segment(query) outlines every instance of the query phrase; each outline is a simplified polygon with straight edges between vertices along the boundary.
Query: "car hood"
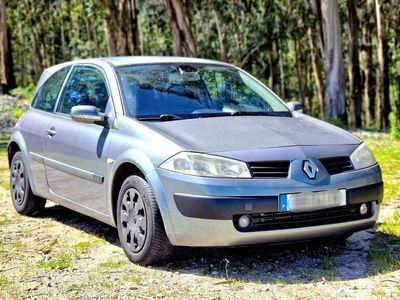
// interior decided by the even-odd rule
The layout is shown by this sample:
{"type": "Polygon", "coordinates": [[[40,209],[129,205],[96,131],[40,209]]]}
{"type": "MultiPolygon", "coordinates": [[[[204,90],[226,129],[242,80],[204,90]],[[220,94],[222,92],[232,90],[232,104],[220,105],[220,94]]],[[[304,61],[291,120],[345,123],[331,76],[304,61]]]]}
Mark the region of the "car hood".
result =
{"type": "Polygon", "coordinates": [[[248,150],[295,146],[342,145],[352,145],[359,144],[361,141],[349,133],[339,128],[327,123],[305,115],[301,115],[297,117],[248,116],[210,117],[212,118],[201,118],[180,120],[164,122],[143,122],[142,124],[148,127],[177,144],[186,150],[212,153],[218,152],[248,150]]]}

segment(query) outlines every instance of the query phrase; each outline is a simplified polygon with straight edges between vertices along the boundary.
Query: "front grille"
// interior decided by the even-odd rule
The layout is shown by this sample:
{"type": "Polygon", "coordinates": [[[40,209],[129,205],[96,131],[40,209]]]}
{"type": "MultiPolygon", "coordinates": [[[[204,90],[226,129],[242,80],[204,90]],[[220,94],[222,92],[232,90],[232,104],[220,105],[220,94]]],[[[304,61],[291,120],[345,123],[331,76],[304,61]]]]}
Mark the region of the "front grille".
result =
{"type": "Polygon", "coordinates": [[[287,178],[288,176],[290,162],[288,161],[265,161],[263,162],[250,162],[248,163],[252,177],[259,178],[287,178]]]}
{"type": "Polygon", "coordinates": [[[238,226],[238,220],[240,215],[233,216],[233,221],[235,228],[239,231],[247,232],[252,231],[257,231],[274,230],[296,228],[332,224],[352,221],[369,218],[373,215],[372,206],[371,202],[367,204],[368,211],[365,215],[360,214],[360,204],[342,206],[316,211],[299,213],[285,212],[262,213],[250,214],[252,218],[252,223],[250,227],[243,229],[238,226]]]}
{"type": "Polygon", "coordinates": [[[330,175],[333,175],[353,170],[354,168],[352,163],[349,157],[345,156],[346,157],[337,157],[325,158],[321,158],[320,161],[324,166],[330,175]]]}

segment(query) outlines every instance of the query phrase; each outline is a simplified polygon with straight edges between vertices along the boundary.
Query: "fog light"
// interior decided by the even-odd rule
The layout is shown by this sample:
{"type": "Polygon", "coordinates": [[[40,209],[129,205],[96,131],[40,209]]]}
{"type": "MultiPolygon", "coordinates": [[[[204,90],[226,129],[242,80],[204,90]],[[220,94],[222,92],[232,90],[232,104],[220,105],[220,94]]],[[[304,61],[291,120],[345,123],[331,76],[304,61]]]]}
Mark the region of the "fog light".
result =
{"type": "Polygon", "coordinates": [[[250,223],[251,225],[251,220],[249,216],[247,215],[243,215],[239,218],[238,223],[239,227],[241,228],[245,228],[249,227],[250,223]]]}
{"type": "Polygon", "coordinates": [[[368,212],[368,208],[366,204],[364,202],[362,205],[361,203],[360,210],[360,214],[364,215],[365,214],[368,212]]]}

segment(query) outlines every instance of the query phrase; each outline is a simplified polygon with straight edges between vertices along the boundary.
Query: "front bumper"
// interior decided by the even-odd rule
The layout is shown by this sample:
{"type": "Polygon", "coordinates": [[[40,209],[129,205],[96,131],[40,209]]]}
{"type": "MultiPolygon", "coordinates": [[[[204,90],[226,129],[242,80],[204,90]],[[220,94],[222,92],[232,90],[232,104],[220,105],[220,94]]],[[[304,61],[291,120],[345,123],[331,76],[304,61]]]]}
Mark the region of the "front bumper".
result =
{"type": "Polygon", "coordinates": [[[205,178],[184,175],[160,169],[157,171],[162,189],[162,195],[156,195],[158,199],[162,198],[168,208],[168,215],[163,215],[163,219],[166,226],[168,237],[173,245],[188,246],[228,246],[286,242],[309,239],[327,236],[340,235],[361,230],[372,227],[376,223],[383,195],[383,186],[379,166],[377,165],[366,169],[339,174],[317,182],[305,179],[301,180],[288,178],[282,179],[227,179],[205,178]],[[369,203],[370,207],[369,214],[359,219],[354,219],[314,225],[304,223],[292,228],[287,227],[241,232],[235,225],[235,216],[246,214],[252,215],[278,212],[278,199],[280,194],[313,191],[320,191],[330,189],[343,189],[347,189],[347,206],[363,203],[369,203]]]}

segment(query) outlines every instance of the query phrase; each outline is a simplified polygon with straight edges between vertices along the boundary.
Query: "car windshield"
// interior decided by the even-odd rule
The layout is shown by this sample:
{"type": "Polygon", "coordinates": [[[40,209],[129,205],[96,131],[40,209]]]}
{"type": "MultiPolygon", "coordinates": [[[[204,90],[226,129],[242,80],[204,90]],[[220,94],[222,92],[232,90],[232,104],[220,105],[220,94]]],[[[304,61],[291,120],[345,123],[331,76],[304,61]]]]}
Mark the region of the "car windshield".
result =
{"type": "Polygon", "coordinates": [[[290,111],[276,96],[261,84],[245,73],[233,67],[228,66],[201,64],[150,64],[146,65],[124,66],[116,69],[123,95],[125,108],[128,116],[140,119],[153,119],[167,120],[202,117],[244,115],[291,116],[290,111]]]}

